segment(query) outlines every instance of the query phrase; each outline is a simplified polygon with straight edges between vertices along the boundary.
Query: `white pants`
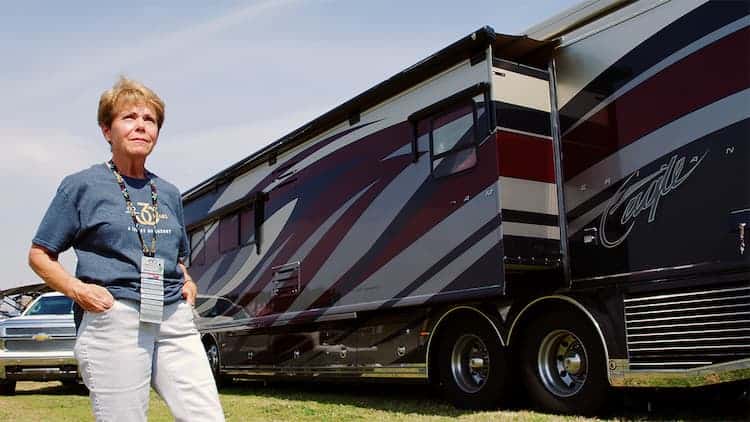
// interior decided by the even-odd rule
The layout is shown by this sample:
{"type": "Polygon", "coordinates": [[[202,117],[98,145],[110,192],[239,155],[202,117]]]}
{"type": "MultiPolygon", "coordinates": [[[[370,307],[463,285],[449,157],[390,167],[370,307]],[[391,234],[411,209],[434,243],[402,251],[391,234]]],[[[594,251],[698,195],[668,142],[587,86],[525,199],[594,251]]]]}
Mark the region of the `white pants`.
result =
{"type": "Polygon", "coordinates": [[[146,421],[151,385],[164,400],[177,421],[224,421],[217,390],[200,338],[194,323],[191,307],[184,302],[164,306],[164,321],[160,324],[140,323],[139,318],[139,305],[136,301],[117,300],[110,309],[101,313],[85,312],[78,334],[74,350],[82,378],[89,390],[94,415],[97,421],[146,421]]]}

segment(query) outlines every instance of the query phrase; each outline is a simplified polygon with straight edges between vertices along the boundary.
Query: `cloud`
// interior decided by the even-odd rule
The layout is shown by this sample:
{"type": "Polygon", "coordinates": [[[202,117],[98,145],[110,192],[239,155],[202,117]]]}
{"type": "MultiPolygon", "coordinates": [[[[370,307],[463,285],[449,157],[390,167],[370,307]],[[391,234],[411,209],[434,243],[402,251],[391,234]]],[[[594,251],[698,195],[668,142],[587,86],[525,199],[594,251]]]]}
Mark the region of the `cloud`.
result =
{"type": "Polygon", "coordinates": [[[29,128],[7,127],[0,124],[0,139],[3,139],[3,154],[0,154],[0,178],[4,180],[3,184],[10,182],[7,178],[8,173],[16,174],[23,173],[26,181],[37,179],[41,183],[45,183],[52,179],[58,180],[64,175],[81,169],[96,161],[104,159],[108,148],[103,140],[99,144],[73,135],[62,129],[46,128],[29,128]]]}
{"type": "Polygon", "coordinates": [[[151,65],[153,61],[164,60],[164,56],[175,56],[186,51],[187,55],[195,45],[217,34],[261,16],[266,13],[300,3],[304,0],[267,0],[253,3],[233,10],[224,15],[196,24],[188,25],[182,30],[164,34],[153,33],[149,38],[133,44],[133,34],[125,33],[126,39],[115,41],[107,40],[105,45],[89,46],[69,51],[56,59],[53,67],[46,66],[44,62],[40,63],[37,72],[26,77],[25,83],[20,86],[14,81],[8,81],[0,84],[6,92],[10,91],[10,96],[26,102],[59,95],[61,91],[74,91],[91,84],[92,77],[111,78],[113,71],[117,72],[151,65]]]}

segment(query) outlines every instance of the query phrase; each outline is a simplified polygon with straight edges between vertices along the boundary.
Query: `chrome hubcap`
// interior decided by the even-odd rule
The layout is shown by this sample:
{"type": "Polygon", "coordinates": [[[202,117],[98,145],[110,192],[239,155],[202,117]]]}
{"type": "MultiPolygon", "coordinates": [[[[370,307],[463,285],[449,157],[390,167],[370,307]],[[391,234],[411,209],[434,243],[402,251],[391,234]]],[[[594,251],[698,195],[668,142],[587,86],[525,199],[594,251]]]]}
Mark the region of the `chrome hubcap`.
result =
{"type": "Polygon", "coordinates": [[[486,345],[479,337],[472,334],[464,334],[458,339],[454,345],[451,356],[451,372],[457,386],[462,390],[468,393],[474,393],[480,390],[484,385],[488,377],[490,365],[489,355],[486,345]]]}
{"type": "Polygon", "coordinates": [[[218,348],[215,344],[211,344],[206,352],[209,363],[212,370],[214,374],[218,373],[219,357],[218,348]]]}
{"type": "Polygon", "coordinates": [[[570,331],[564,330],[557,330],[548,334],[541,343],[538,356],[538,372],[543,383],[548,390],[559,397],[569,397],[578,393],[586,382],[588,371],[588,360],[586,350],[580,339],[570,331]]]}

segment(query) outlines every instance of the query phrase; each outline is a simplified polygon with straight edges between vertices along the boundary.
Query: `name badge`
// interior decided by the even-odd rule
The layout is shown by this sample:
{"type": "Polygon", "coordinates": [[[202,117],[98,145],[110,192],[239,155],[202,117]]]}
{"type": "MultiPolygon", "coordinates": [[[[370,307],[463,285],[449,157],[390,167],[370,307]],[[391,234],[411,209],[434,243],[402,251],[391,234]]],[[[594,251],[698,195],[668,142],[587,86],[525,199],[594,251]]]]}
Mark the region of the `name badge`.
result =
{"type": "Polygon", "coordinates": [[[140,279],[141,283],[140,312],[140,321],[159,324],[163,318],[164,281],[164,260],[160,258],[149,257],[143,256],[141,260],[141,268],[140,279]]]}

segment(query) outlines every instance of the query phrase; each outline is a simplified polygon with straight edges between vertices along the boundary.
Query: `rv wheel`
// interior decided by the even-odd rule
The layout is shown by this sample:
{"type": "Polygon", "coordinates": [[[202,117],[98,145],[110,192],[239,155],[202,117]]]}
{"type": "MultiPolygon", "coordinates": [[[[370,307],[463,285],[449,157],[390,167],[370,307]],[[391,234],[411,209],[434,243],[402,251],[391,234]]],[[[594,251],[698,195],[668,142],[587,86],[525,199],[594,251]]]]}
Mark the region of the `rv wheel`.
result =
{"type": "Polygon", "coordinates": [[[217,387],[222,387],[231,383],[231,378],[221,373],[220,368],[220,350],[215,341],[212,338],[208,337],[204,340],[204,344],[206,351],[206,355],[213,375],[216,383],[217,387]]]}
{"type": "Polygon", "coordinates": [[[541,409],[558,413],[573,413],[594,414],[603,410],[608,401],[610,390],[606,372],[604,351],[600,340],[589,321],[580,314],[565,309],[558,312],[549,312],[526,325],[528,332],[522,336],[520,354],[522,378],[531,399],[541,409]]]}
{"type": "Polygon", "coordinates": [[[16,381],[4,380],[0,380],[0,395],[14,395],[16,390],[16,381]]]}
{"type": "Polygon", "coordinates": [[[485,319],[477,315],[470,315],[453,322],[445,328],[439,344],[438,359],[440,383],[445,397],[458,408],[475,409],[482,409],[496,407],[504,396],[508,379],[506,368],[506,354],[497,334],[485,319]]]}

